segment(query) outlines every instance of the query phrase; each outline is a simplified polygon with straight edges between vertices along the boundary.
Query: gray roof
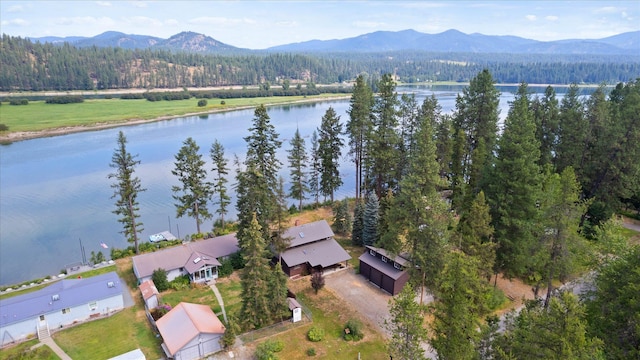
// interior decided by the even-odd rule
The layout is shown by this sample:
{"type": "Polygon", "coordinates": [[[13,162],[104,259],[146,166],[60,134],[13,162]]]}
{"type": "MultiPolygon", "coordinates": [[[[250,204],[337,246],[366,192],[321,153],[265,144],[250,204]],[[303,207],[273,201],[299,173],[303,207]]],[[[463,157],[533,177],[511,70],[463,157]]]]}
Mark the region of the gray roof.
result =
{"type": "Polygon", "coordinates": [[[119,278],[115,272],[110,272],[98,276],[86,278],[60,280],[38,291],[4,299],[0,299],[0,326],[6,326],[18,322],[34,318],[42,314],[46,314],[67,308],[71,308],[92,302],[109,298],[118,295],[122,295],[123,289],[119,278]],[[56,295],[57,300],[52,299],[56,295]],[[107,286],[112,283],[112,287],[107,286]]]}
{"type": "Polygon", "coordinates": [[[303,245],[290,248],[281,254],[283,261],[290,267],[309,262],[309,264],[313,267],[320,265],[324,268],[351,259],[351,256],[338,244],[336,240],[332,238],[329,238],[324,240],[310,243],[303,245]]]}
{"type": "Polygon", "coordinates": [[[374,251],[396,262],[404,267],[410,266],[409,255],[405,253],[395,256],[395,257],[388,253],[385,249],[371,246],[368,246],[367,244],[366,248],[374,251]]]}
{"type": "Polygon", "coordinates": [[[196,304],[181,302],[156,322],[157,327],[171,355],[175,355],[183,347],[200,334],[224,334],[225,328],[221,321],[216,316],[208,305],[196,304]]]}
{"type": "Polygon", "coordinates": [[[394,267],[392,262],[385,263],[379,258],[373,255],[372,255],[367,251],[359,257],[359,261],[363,262],[376,269],[395,280],[397,280],[407,270],[399,270],[394,267]]]}
{"type": "Polygon", "coordinates": [[[181,268],[185,268],[190,274],[205,265],[221,265],[216,259],[222,257],[228,256],[238,251],[238,242],[234,234],[229,234],[223,236],[192,242],[150,253],[139,255],[133,257],[133,264],[134,270],[138,278],[150,277],[156,269],[161,268],[168,271],[181,268]],[[199,256],[201,261],[193,263],[199,256]]]}
{"type": "Polygon", "coordinates": [[[291,248],[320,240],[333,237],[334,234],[329,225],[325,220],[318,221],[293,227],[286,230],[283,237],[292,239],[291,240],[289,248],[291,248]]]}

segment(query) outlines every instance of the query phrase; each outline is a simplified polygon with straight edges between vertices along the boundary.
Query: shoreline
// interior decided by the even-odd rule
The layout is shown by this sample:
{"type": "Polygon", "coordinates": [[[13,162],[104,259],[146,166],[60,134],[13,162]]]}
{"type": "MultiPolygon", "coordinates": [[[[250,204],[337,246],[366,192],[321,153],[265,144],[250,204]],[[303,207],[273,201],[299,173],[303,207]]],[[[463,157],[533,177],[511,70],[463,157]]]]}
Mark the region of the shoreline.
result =
{"type": "MultiPolygon", "coordinates": [[[[156,122],[159,121],[170,120],[184,117],[204,115],[256,108],[257,105],[247,105],[220,109],[216,109],[199,112],[162,116],[150,119],[133,119],[117,121],[106,123],[99,123],[88,125],[54,128],[38,131],[26,131],[10,132],[6,134],[0,135],[0,143],[12,143],[25,140],[59,136],[82,132],[101,130],[122,126],[130,126],[156,122]]],[[[264,107],[321,102],[350,99],[352,94],[349,95],[320,98],[312,98],[287,102],[277,103],[265,103],[264,107]]]]}

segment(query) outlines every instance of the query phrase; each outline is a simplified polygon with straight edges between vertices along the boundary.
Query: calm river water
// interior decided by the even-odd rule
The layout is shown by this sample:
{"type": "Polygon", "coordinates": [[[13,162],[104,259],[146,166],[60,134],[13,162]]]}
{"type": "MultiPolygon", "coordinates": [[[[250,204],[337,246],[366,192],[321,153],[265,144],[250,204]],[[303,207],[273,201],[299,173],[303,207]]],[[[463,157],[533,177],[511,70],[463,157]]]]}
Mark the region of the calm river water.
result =
{"type": "MultiPolygon", "coordinates": [[[[123,131],[128,141],[127,149],[141,161],[135,172],[147,190],[139,195],[141,220],[144,224],[143,239],[154,233],[168,230],[181,237],[195,232],[195,221],[189,217],[176,218],[171,188],[178,180],[171,174],[175,155],[186,138],[191,137],[197,142],[205,159],[209,160],[209,149],[215,138],[222,143],[234,175],[232,156],[244,157],[246,144],[244,140],[253,119],[253,110],[242,110],[204,116],[186,117],[138,125],[23,141],[0,147],[0,285],[12,284],[35,278],[56,274],[68,264],[81,261],[80,240],[84,246],[86,255],[102,250],[108,258],[110,252],[99,247],[102,241],[110,247],[124,248],[129,245],[120,233],[121,227],[112,211],[114,207],[111,183],[107,176],[112,170],[109,166],[116,144],[118,131],[123,131]]],[[[332,106],[344,124],[347,119],[348,100],[312,104],[269,107],[268,113],[283,143],[279,155],[283,165],[282,175],[288,179],[286,151],[297,126],[310,147],[310,135],[318,127],[326,110],[332,106]]],[[[455,98],[460,87],[443,89],[398,87],[398,91],[413,91],[420,101],[435,92],[444,113],[451,112],[455,105],[455,98]]],[[[352,166],[349,160],[343,155],[342,173],[344,184],[335,195],[339,198],[353,195],[354,183],[352,166]]],[[[501,98],[501,118],[505,118],[514,88],[504,88],[501,98]]],[[[210,220],[202,226],[208,232],[214,223],[210,220]]]]}

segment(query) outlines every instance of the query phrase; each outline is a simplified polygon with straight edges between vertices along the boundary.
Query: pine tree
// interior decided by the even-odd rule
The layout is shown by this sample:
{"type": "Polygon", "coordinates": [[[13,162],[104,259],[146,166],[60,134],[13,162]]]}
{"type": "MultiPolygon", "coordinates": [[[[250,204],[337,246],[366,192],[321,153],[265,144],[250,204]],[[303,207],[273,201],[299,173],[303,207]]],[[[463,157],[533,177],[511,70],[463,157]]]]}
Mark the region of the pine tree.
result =
{"type": "Polygon", "coordinates": [[[566,167],[571,166],[580,173],[580,160],[582,156],[583,147],[587,137],[588,125],[585,120],[584,113],[584,108],[580,99],[579,88],[576,84],[572,84],[563,98],[561,102],[558,135],[558,144],[556,150],[555,165],[556,171],[560,172],[566,167]]]}
{"type": "Polygon", "coordinates": [[[198,152],[200,148],[190,136],[183,143],[183,145],[175,156],[175,169],[171,171],[173,175],[177,176],[182,186],[173,186],[172,191],[177,195],[173,195],[174,200],[176,200],[177,218],[186,215],[193,217],[196,221],[198,235],[201,233],[200,226],[203,220],[213,218],[207,207],[213,192],[213,184],[206,181],[207,173],[205,167],[205,162],[202,157],[198,152]]]}
{"type": "Polygon", "coordinates": [[[377,242],[378,238],[379,214],[379,205],[378,198],[373,191],[367,198],[363,216],[363,232],[362,239],[363,245],[373,245],[377,242]]]}
{"type": "Polygon", "coordinates": [[[135,167],[140,164],[140,160],[136,160],[137,156],[131,155],[126,148],[127,139],[121,130],[118,136],[118,146],[114,151],[110,167],[114,168],[116,172],[108,174],[108,178],[115,178],[117,182],[110,186],[115,190],[112,198],[116,198],[116,210],[112,211],[115,214],[120,216],[119,221],[123,226],[123,233],[129,242],[134,244],[136,254],[139,254],[138,239],[138,234],[144,230],[142,222],[138,222],[139,214],[139,204],[137,200],[137,195],[147,189],[142,188],[140,179],[134,175],[135,167]]]}
{"type": "Polygon", "coordinates": [[[525,275],[529,270],[538,229],[538,205],[541,183],[541,172],[538,164],[540,146],[535,135],[535,124],[530,110],[526,84],[523,83],[519,88],[515,99],[512,103],[505,123],[503,133],[499,141],[499,147],[495,167],[492,174],[488,192],[489,202],[492,208],[492,217],[494,224],[496,241],[500,244],[497,253],[498,267],[505,270],[506,276],[519,275],[525,275]]]}
{"type": "Polygon", "coordinates": [[[540,144],[540,161],[539,165],[542,166],[553,163],[554,156],[558,140],[559,118],[559,109],[555,91],[550,85],[545,90],[544,96],[541,100],[536,98],[533,104],[534,114],[537,130],[536,135],[540,144]]]}
{"type": "Polygon", "coordinates": [[[319,145],[317,133],[318,132],[314,131],[311,137],[311,168],[309,174],[309,191],[313,198],[317,207],[319,202],[320,186],[321,161],[319,151],[319,145]]]}
{"type": "Polygon", "coordinates": [[[344,199],[343,201],[339,201],[334,204],[334,219],[333,224],[335,229],[338,234],[345,235],[351,231],[352,221],[349,211],[348,206],[348,199],[344,199]]]}
{"type": "Polygon", "coordinates": [[[485,310],[483,300],[486,293],[486,287],[477,272],[478,266],[475,259],[467,256],[460,252],[452,252],[447,257],[444,268],[436,286],[436,294],[437,300],[433,306],[434,310],[434,317],[432,329],[434,335],[431,344],[438,354],[438,358],[445,359],[476,359],[475,344],[479,336],[477,329],[478,325],[478,316],[485,310]]]}
{"type": "Polygon", "coordinates": [[[272,272],[265,252],[266,244],[264,240],[264,234],[254,213],[246,230],[239,241],[246,265],[241,275],[241,284],[242,286],[241,297],[242,304],[240,312],[240,317],[245,325],[245,329],[261,328],[269,323],[274,312],[273,303],[276,299],[270,298],[270,286],[274,284],[270,280],[272,272]]]}
{"type": "Polygon", "coordinates": [[[305,194],[309,192],[309,188],[307,184],[307,175],[306,171],[308,159],[306,152],[304,138],[302,138],[298,129],[297,128],[294,136],[289,143],[291,147],[288,151],[288,156],[290,172],[290,177],[291,185],[289,195],[290,197],[299,201],[299,210],[302,211],[302,203],[305,198],[306,200],[305,194]]]}
{"type": "Polygon", "coordinates": [[[423,326],[424,317],[422,309],[415,301],[415,293],[411,284],[407,283],[398,296],[393,298],[389,301],[390,309],[390,319],[384,322],[385,327],[392,336],[387,343],[387,348],[390,355],[393,359],[408,360],[414,360],[425,359],[424,350],[421,344],[427,340],[427,331],[423,326]]]}
{"type": "Polygon", "coordinates": [[[214,193],[218,195],[214,203],[218,205],[216,212],[220,217],[220,225],[224,230],[225,224],[224,216],[228,213],[227,207],[230,205],[230,197],[227,192],[226,182],[228,182],[227,177],[229,172],[228,161],[225,157],[224,152],[224,148],[222,144],[215,140],[210,149],[210,155],[213,165],[212,170],[214,174],[214,178],[213,189],[214,193]]]}
{"type": "Polygon", "coordinates": [[[401,142],[400,136],[396,131],[398,126],[397,109],[398,102],[397,95],[395,91],[396,86],[391,74],[384,74],[378,85],[379,89],[379,93],[374,106],[374,128],[369,142],[370,146],[367,156],[368,166],[368,174],[372,177],[371,182],[378,198],[383,197],[387,189],[395,189],[398,181],[397,176],[397,170],[400,159],[397,155],[397,150],[401,142]]]}
{"type": "Polygon", "coordinates": [[[351,239],[353,245],[358,246],[363,246],[364,244],[363,240],[364,224],[364,215],[365,207],[363,201],[357,198],[354,211],[352,233],[351,239]]]}
{"type": "Polygon", "coordinates": [[[366,155],[367,142],[370,136],[371,130],[371,125],[372,111],[374,100],[372,91],[366,82],[363,75],[359,75],[356,79],[350,103],[350,107],[348,111],[349,119],[346,125],[346,131],[349,137],[349,145],[350,149],[349,153],[352,157],[355,167],[355,185],[356,183],[355,196],[356,200],[360,199],[363,192],[361,188],[363,184],[363,167],[366,155]]]}
{"type": "Polygon", "coordinates": [[[322,119],[321,126],[318,130],[319,138],[318,154],[320,159],[320,191],[325,197],[329,196],[332,203],[334,200],[334,192],[343,184],[339,170],[339,163],[343,141],[341,137],[343,130],[340,121],[340,117],[336,115],[335,110],[331,107],[329,107],[322,119]]]}
{"type": "Polygon", "coordinates": [[[276,321],[282,321],[290,315],[287,299],[288,290],[287,286],[288,276],[283,271],[282,266],[275,266],[269,270],[269,278],[268,299],[270,299],[271,304],[270,304],[272,315],[272,319],[276,321]]]}
{"type": "Polygon", "coordinates": [[[488,280],[493,273],[493,269],[496,255],[495,253],[496,245],[493,241],[494,228],[491,224],[491,219],[490,210],[485,198],[484,192],[480,191],[466,213],[462,215],[457,228],[457,235],[459,238],[459,246],[462,251],[469,256],[477,258],[479,267],[478,271],[481,277],[488,280]]]}

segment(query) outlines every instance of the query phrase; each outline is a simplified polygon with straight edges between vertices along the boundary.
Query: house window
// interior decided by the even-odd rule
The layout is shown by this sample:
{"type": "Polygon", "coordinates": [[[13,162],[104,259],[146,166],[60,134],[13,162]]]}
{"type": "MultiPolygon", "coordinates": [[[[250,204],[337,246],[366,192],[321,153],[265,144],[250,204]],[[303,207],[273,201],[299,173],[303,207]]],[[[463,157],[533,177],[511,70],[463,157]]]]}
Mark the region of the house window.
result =
{"type": "Polygon", "coordinates": [[[92,311],[97,309],[97,302],[93,301],[95,302],[91,302],[87,305],[89,305],[90,310],[92,310],[92,311]]]}
{"type": "Polygon", "coordinates": [[[396,262],[394,262],[394,268],[399,269],[397,270],[402,270],[402,266],[396,262]]]}
{"type": "Polygon", "coordinates": [[[386,263],[388,262],[388,258],[384,256],[383,257],[382,255],[381,260],[386,263]]]}
{"type": "Polygon", "coordinates": [[[66,308],[62,309],[62,314],[65,314],[70,313],[70,308],[66,308]]]}
{"type": "Polygon", "coordinates": [[[374,250],[370,249],[369,251],[370,255],[375,256],[376,256],[376,254],[374,250]]]}

